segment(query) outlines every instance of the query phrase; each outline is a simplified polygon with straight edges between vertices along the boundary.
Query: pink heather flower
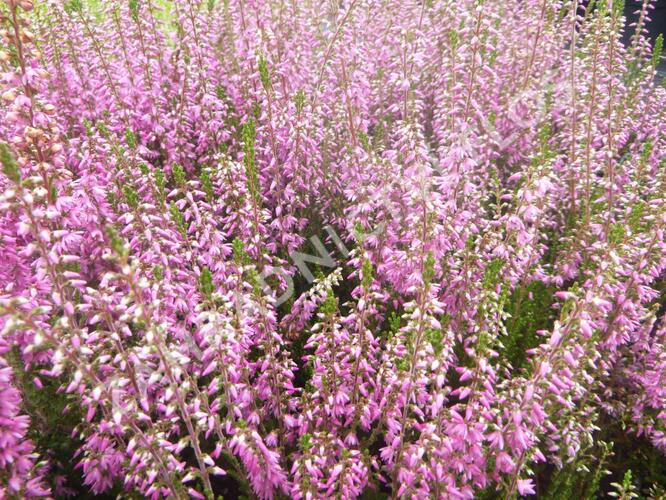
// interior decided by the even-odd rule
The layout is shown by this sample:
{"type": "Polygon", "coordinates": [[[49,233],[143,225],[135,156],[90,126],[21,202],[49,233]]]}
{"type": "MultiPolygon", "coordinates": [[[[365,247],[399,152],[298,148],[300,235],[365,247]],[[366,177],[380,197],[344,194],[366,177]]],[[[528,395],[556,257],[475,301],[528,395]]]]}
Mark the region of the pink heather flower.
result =
{"type": "Polygon", "coordinates": [[[20,392],[13,386],[13,371],[5,359],[10,348],[0,337],[0,470],[4,479],[0,487],[0,497],[24,497],[28,498],[48,496],[50,492],[49,488],[44,485],[42,477],[43,467],[36,463],[33,444],[27,437],[29,418],[20,413],[21,399],[20,392]]]}
{"type": "Polygon", "coordinates": [[[517,488],[520,495],[531,495],[535,494],[534,485],[532,479],[519,479],[517,482],[517,488]]]}
{"type": "Polygon", "coordinates": [[[605,415],[666,453],[666,331],[662,296],[666,259],[665,88],[655,84],[659,48],[647,38],[652,1],[643,1],[635,26],[625,27],[622,13],[610,7],[589,10],[586,2],[546,0],[343,2],[227,1],[154,1],[47,2],[48,17],[29,0],[10,0],[1,5],[0,52],[0,498],[121,493],[150,498],[212,498],[233,491],[248,497],[355,498],[376,492],[402,498],[472,498],[487,490],[505,497],[535,495],[537,463],[548,462],[547,471],[590,458],[615,430],[599,425],[605,415]],[[55,431],[75,456],[62,457],[37,436],[55,431]],[[72,460],[80,479],[64,477],[62,460],[72,460]],[[41,407],[45,398],[65,408],[63,417],[41,407]]]}

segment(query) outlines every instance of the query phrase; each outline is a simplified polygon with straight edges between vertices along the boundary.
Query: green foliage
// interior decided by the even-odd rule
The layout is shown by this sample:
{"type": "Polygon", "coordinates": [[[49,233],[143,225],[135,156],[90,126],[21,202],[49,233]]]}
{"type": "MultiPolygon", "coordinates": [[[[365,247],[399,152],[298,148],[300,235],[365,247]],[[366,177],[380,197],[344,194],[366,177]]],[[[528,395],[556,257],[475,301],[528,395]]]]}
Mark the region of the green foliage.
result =
{"type": "Polygon", "coordinates": [[[110,246],[118,256],[123,257],[128,257],[129,251],[125,244],[124,240],[122,239],[113,226],[109,225],[106,228],[107,236],[109,240],[110,246]]]}
{"type": "Polygon", "coordinates": [[[390,497],[389,493],[370,488],[366,488],[360,498],[360,500],[388,500],[390,497]]]}
{"type": "Polygon", "coordinates": [[[371,146],[370,141],[368,136],[364,131],[360,130],[358,132],[358,137],[364,150],[366,151],[370,151],[371,150],[371,146]]]}
{"type": "Polygon", "coordinates": [[[459,41],[459,36],[457,31],[453,29],[450,29],[448,33],[449,42],[451,46],[452,50],[454,50],[455,51],[458,45],[459,41]]]}
{"type": "Polygon", "coordinates": [[[511,318],[507,323],[507,336],[502,342],[504,346],[503,359],[515,369],[523,367],[527,358],[526,350],[533,348],[541,342],[535,331],[549,329],[552,325],[555,315],[552,307],[553,295],[556,290],[553,286],[549,286],[540,281],[533,281],[528,285],[519,287],[511,296],[507,305],[507,310],[511,312],[511,318]]]}
{"type": "Polygon", "coordinates": [[[301,436],[300,440],[300,444],[301,448],[304,452],[308,452],[312,447],[311,437],[313,437],[308,433],[306,433],[301,436]]]}
{"type": "Polygon", "coordinates": [[[319,312],[326,316],[330,316],[334,315],[337,311],[337,299],[332,289],[330,287],[327,291],[327,297],[322,303],[319,308],[319,312]]]}
{"type": "Polygon", "coordinates": [[[97,121],[96,123],[96,127],[101,136],[106,139],[110,136],[110,133],[108,128],[105,123],[101,121],[97,121]]]}
{"type": "Polygon", "coordinates": [[[83,4],[82,0],[69,0],[64,3],[64,8],[67,14],[71,15],[75,13],[81,13],[83,10],[83,4]]]}
{"type": "Polygon", "coordinates": [[[155,181],[155,185],[157,192],[158,197],[163,204],[165,202],[166,194],[165,190],[166,186],[166,180],[163,172],[160,168],[156,168],[154,172],[155,181]]]}
{"type": "Polygon", "coordinates": [[[499,284],[499,277],[502,270],[504,266],[504,262],[501,258],[495,257],[491,261],[487,266],[484,272],[482,283],[484,289],[489,290],[494,290],[497,284],[499,284]]]}
{"type": "Polygon", "coordinates": [[[127,128],[125,131],[125,141],[127,145],[130,149],[136,149],[137,144],[137,140],[136,135],[131,129],[127,128]]]}
{"type": "Polygon", "coordinates": [[[139,18],[139,0],[129,0],[128,4],[131,16],[135,22],[138,22],[139,18]]]}
{"type": "Polygon", "coordinates": [[[174,180],[175,184],[180,187],[185,187],[186,183],[186,175],[184,170],[182,166],[178,164],[174,164],[172,168],[172,173],[174,180]]]}
{"type": "Polygon", "coordinates": [[[200,289],[202,294],[209,299],[211,298],[213,293],[215,290],[215,286],[213,282],[213,278],[211,270],[207,267],[203,267],[199,280],[200,289]]]}
{"type": "Polygon", "coordinates": [[[261,114],[261,104],[257,101],[255,101],[252,105],[252,113],[255,118],[259,118],[261,114]]]}
{"type": "Polygon", "coordinates": [[[249,265],[252,261],[250,255],[246,252],[244,243],[241,239],[235,238],[232,243],[233,256],[234,260],[237,264],[242,266],[249,265]]]}
{"type": "Polygon", "coordinates": [[[294,101],[296,109],[297,114],[299,115],[301,114],[303,110],[305,105],[306,97],[305,93],[303,89],[299,89],[295,94],[294,97],[294,101]]]}
{"type": "Polygon", "coordinates": [[[608,460],[612,455],[613,442],[607,443],[601,440],[599,443],[600,452],[597,454],[598,458],[596,465],[592,471],[592,476],[587,483],[586,500],[594,500],[597,496],[600,489],[600,484],[603,476],[609,474],[605,467],[608,460]]]}
{"type": "Polygon", "coordinates": [[[628,224],[633,234],[636,234],[645,231],[646,227],[645,223],[644,218],[646,214],[647,207],[647,203],[643,200],[639,200],[632,208],[631,212],[628,218],[628,224]]]}
{"type": "Polygon", "coordinates": [[[423,276],[424,285],[429,286],[435,276],[435,260],[433,255],[431,251],[430,251],[427,256],[424,263],[423,276]]]}
{"type": "MultiPolygon", "coordinates": [[[[554,155],[554,153],[550,147],[549,142],[552,136],[552,127],[550,123],[545,123],[539,130],[539,142],[541,150],[542,158],[544,160],[554,155]]],[[[551,96],[552,99],[552,93],[551,96]]]]}
{"type": "Polygon", "coordinates": [[[561,469],[556,469],[549,478],[548,485],[543,494],[544,500],[568,500],[572,498],[579,498],[587,500],[596,499],[598,494],[602,477],[607,473],[606,468],[608,461],[612,454],[613,444],[601,441],[587,452],[581,452],[573,462],[565,464],[561,469]]]}
{"type": "Polygon", "coordinates": [[[269,93],[272,89],[272,85],[271,81],[270,72],[267,62],[263,54],[259,56],[258,63],[258,68],[261,82],[265,90],[269,93]]]}
{"type": "Polygon", "coordinates": [[[205,169],[201,174],[200,179],[202,188],[206,195],[207,200],[212,203],[215,198],[215,194],[213,185],[211,180],[210,175],[205,169]]]}
{"type": "Polygon", "coordinates": [[[372,136],[372,149],[379,151],[383,147],[386,136],[387,135],[386,130],[386,121],[384,118],[380,118],[380,119],[376,124],[373,131],[372,136]]]}
{"type": "Polygon", "coordinates": [[[663,34],[659,34],[655,42],[652,55],[652,66],[655,70],[660,61],[661,56],[663,47],[663,34]]]}
{"type": "Polygon", "coordinates": [[[610,487],[614,487],[616,491],[610,492],[609,496],[618,498],[622,500],[628,500],[632,498],[638,498],[638,495],[636,493],[636,488],[633,483],[631,469],[628,469],[625,473],[623,477],[622,483],[612,483],[610,487]]]}
{"type": "Polygon", "coordinates": [[[494,130],[496,122],[497,118],[497,114],[496,111],[492,110],[488,115],[487,118],[487,122],[494,130]]]}
{"type": "Polygon", "coordinates": [[[566,464],[560,469],[553,470],[551,466],[541,466],[537,472],[542,488],[539,496],[545,500],[568,500],[573,497],[588,500],[611,497],[627,499],[636,497],[655,499],[661,499],[658,492],[666,490],[666,464],[661,453],[644,438],[628,434],[620,417],[601,416],[596,425],[600,428],[593,436],[594,441],[586,448],[579,452],[572,462],[566,464]]]}
{"type": "Polygon", "coordinates": [[[135,189],[131,185],[127,184],[123,186],[123,193],[128,204],[132,209],[137,209],[139,204],[139,196],[135,189]]]}
{"type": "Polygon", "coordinates": [[[21,173],[18,165],[8,145],[4,143],[0,142],[0,163],[2,163],[3,173],[13,182],[20,185],[21,179],[21,173]]]}
{"type": "Polygon", "coordinates": [[[494,63],[498,55],[498,51],[496,50],[492,50],[489,55],[488,60],[489,67],[490,65],[491,67],[494,63]]]}
{"type": "Polygon", "coordinates": [[[613,4],[613,8],[614,12],[613,11],[614,16],[622,16],[624,12],[625,2],[625,0],[614,0],[613,4]]]}
{"type": "Polygon", "coordinates": [[[363,262],[362,269],[362,285],[365,291],[369,291],[373,281],[373,268],[372,264],[370,260],[366,258],[363,262]]]}
{"type": "Polygon", "coordinates": [[[83,123],[86,130],[86,133],[88,137],[92,137],[93,135],[93,126],[91,122],[87,118],[83,120],[83,123]]]}
{"type": "Polygon", "coordinates": [[[354,237],[358,242],[362,243],[365,238],[366,233],[366,229],[361,222],[356,222],[354,225],[354,229],[353,231],[354,237]]]}
{"type": "Polygon", "coordinates": [[[475,347],[478,352],[482,354],[487,353],[487,351],[491,346],[493,342],[492,338],[487,330],[483,330],[478,333],[475,347]]]}
{"type": "Polygon", "coordinates": [[[621,421],[616,418],[612,418],[601,421],[601,433],[611,438],[614,443],[612,459],[608,464],[608,469],[612,474],[607,480],[602,482],[603,490],[608,491],[613,487],[617,493],[617,486],[626,492],[630,490],[647,499],[650,490],[666,489],[666,462],[662,453],[652,445],[647,439],[627,433],[621,421]],[[626,483],[627,470],[631,471],[630,483],[626,483]],[[635,487],[630,489],[629,484],[635,487]],[[615,487],[611,486],[615,482],[615,487]]]}
{"type": "Polygon", "coordinates": [[[170,205],[169,210],[173,221],[184,239],[187,240],[187,230],[186,223],[184,217],[174,202],[171,202],[170,205]]]}
{"type": "Polygon", "coordinates": [[[400,329],[401,323],[401,318],[399,314],[395,311],[391,311],[387,318],[388,329],[389,333],[394,334],[400,329]]]}
{"type": "Polygon", "coordinates": [[[644,146],[642,152],[640,156],[640,163],[642,166],[646,165],[652,152],[654,147],[653,141],[650,137],[645,141],[644,146]]]}
{"type": "Polygon", "coordinates": [[[441,329],[427,329],[425,333],[425,337],[431,345],[436,355],[438,355],[441,353],[443,346],[443,333],[441,329]]]}
{"type": "MultiPolygon", "coordinates": [[[[40,377],[38,367],[26,369],[16,348],[9,353],[9,361],[13,368],[16,385],[21,389],[23,409],[30,417],[31,424],[28,428],[28,437],[36,446],[35,452],[41,457],[50,457],[51,465],[46,477],[47,482],[54,488],[56,476],[64,477],[67,482],[66,486],[72,489],[78,498],[92,498],[83,482],[80,469],[76,469],[77,459],[77,452],[81,444],[74,431],[83,418],[79,405],[74,404],[73,397],[63,392],[60,388],[68,382],[66,376],[56,377],[40,377]],[[40,389],[33,382],[34,377],[39,377],[42,384],[40,389]]],[[[115,487],[108,494],[113,498],[119,491],[119,487],[115,487]]]]}
{"type": "Polygon", "coordinates": [[[242,138],[244,150],[244,165],[245,165],[248,189],[253,199],[257,202],[259,201],[259,184],[255,162],[255,147],[256,133],[254,121],[251,117],[243,126],[242,131],[242,138]]]}
{"type": "Polygon", "coordinates": [[[106,192],[106,198],[109,204],[113,207],[114,211],[117,211],[117,199],[115,193],[110,190],[106,192]]]}
{"type": "Polygon", "coordinates": [[[608,238],[609,242],[613,245],[617,245],[624,241],[626,236],[626,232],[624,224],[620,222],[611,225],[609,231],[608,238]]]}

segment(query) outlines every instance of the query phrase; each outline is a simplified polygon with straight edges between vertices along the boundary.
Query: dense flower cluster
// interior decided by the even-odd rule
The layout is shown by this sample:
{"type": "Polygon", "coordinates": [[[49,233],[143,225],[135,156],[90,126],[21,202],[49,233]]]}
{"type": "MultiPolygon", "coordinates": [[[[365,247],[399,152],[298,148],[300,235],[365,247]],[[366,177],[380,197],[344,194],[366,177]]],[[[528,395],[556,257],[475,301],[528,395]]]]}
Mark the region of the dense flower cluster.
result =
{"type": "Polygon", "coordinates": [[[662,292],[666,265],[666,90],[654,83],[662,40],[651,46],[645,32],[654,1],[644,0],[636,26],[627,27],[621,2],[564,0],[345,0],[333,2],[290,0],[116,0],[99,3],[77,0],[3,0],[0,9],[0,498],[76,495],[65,479],[63,459],[42,443],[51,421],[31,399],[49,389],[75,421],[65,438],[76,444],[76,468],[90,493],[133,491],[150,498],[214,498],[219,494],[266,498],[352,498],[371,493],[407,498],[470,498],[484,493],[508,498],[536,493],[535,470],[543,462],[564,469],[597,444],[600,420],[610,415],[666,453],[666,322],[662,292]]]}

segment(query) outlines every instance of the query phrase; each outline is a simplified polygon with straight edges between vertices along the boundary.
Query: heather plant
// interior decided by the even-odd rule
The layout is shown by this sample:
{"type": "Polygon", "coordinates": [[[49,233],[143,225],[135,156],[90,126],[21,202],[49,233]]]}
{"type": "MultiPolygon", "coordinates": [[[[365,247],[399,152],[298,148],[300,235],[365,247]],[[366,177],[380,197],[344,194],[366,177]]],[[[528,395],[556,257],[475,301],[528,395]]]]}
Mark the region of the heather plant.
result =
{"type": "Polygon", "coordinates": [[[642,0],[636,24],[628,26],[622,1],[534,0],[349,0],[330,2],[291,0],[2,0],[0,12],[0,498],[105,496],[163,498],[512,498],[532,495],[554,499],[606,496],[660,498],[666,490],[666,239],[666,90],[655,79],[664,41],[649,42],[647,28],[655,1],[642,0]]]}

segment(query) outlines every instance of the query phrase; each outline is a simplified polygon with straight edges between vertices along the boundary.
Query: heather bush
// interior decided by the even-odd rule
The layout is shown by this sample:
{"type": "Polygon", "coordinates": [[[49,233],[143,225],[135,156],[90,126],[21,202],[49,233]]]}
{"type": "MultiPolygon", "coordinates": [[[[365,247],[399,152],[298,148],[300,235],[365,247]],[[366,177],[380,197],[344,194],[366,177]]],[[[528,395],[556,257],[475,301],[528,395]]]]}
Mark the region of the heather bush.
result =
{"type": "Polygon", "coordinates": [[[510,498],[531,495],[552,499],[602,496],[660,498],[666,494],[666,343],[665,298],[666,90],[655,79],[663,41],[650,42],[646,30],[655,1],[643,0],[634,25],[625,22],[623,2],[610,0],[337,0],[108,0],[2,0],[0,14],[0,498],[119,496],[125,498],[510,498]]]}

